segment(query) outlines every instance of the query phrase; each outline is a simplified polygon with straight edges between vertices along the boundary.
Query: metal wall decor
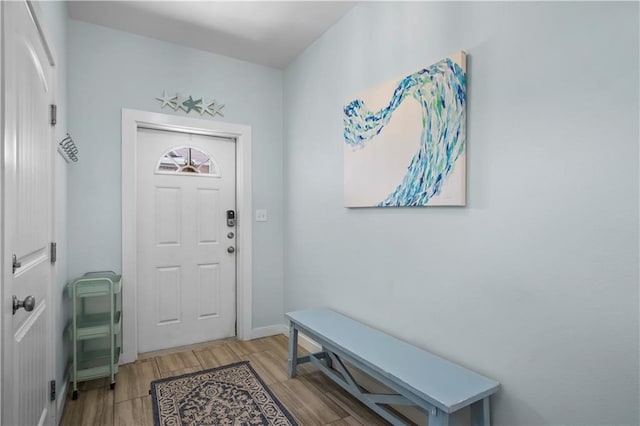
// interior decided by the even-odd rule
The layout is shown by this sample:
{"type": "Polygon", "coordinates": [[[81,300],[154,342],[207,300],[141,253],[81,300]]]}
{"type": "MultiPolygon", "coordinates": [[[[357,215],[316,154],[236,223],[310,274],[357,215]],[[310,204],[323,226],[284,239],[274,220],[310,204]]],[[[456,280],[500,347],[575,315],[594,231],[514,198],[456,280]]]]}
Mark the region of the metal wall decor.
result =
{"type": "Polygon", "coordinates": [[[74,162],[78,161],[77,153],[78,155],[78,149],[70,135],[67,133],[65,138],[60,142],[59,142],[57,150],[65,160],[67,163],[74,162]]]}
{"type": "Polygon", "coordinates": [[[214,117],[217,115],[224,117],[222,110],[225,105],[219,103],[213,99],[207,99],[203,98],[195,99],[190,95],[187,97],[183,98],[178,94],[172,95],[168,95],[166,91],[163,91],[163,96],[155,98],[161,102],[161,108],[169,107],[175,111],[180,109],[188,113],[195,111],[201,115],[208,114],[214,117]]]}

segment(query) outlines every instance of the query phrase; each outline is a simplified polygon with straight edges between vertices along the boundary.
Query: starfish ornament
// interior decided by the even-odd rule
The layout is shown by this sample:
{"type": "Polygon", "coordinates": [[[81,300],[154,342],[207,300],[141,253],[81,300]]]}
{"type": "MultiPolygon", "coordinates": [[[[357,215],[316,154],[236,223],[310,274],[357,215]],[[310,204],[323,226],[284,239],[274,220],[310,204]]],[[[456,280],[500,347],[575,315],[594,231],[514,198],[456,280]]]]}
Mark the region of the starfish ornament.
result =
{"type": "Polygon", "coordinates": [[[197,111],[195,112],[200,112],[202,107],[202,99],[194,100],[191,95],[189,98],[183,102],[180,106],[182,109],[188,113],[193,110],[197,111]]]}
{"type": "Polygon", "coordinates": [[[218,104],[214,101],[211,107],[212,112],[209,113],[211,114],[214,118],[216,114],[221,115],[219,116],[224,117],[224,115],[221,110],[223,109],[225,105],[223,104],[218,104]]]}
{"type": "Polygon", "coordinates": [[[213,116],[214,115],[212,109],[212,108],[215,104],[215,100],[212,99],[208,101],[204,99],[203,98],[202,107],[200,114],[203,115],[207,113],[213,116]]]}
{"type": "Polygon", "coordinates": [[[176,95],[173,96],[167,95],[166,91],[163,91],[163,95],[164,96],[155,98],[156,99],[162,102],[161,107],[162,108],[166,107],[164,106],[169,106],[169,107],[174,109],[175,110],[177,106],[177,100],[178,96],[176,95]]]}

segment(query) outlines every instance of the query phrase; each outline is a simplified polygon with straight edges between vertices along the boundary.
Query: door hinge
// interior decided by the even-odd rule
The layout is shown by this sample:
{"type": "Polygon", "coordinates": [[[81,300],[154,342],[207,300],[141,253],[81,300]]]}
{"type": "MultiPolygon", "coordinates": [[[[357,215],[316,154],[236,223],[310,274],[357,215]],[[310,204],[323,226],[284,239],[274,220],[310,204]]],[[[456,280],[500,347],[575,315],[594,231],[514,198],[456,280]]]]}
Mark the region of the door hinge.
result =
{"type": "Polygon", "coordinates": [[[17,268],[21,267],[21,262],[18,262],[17,257],[14,253],[12,259],[12,266],[14,275],[17,268]]]}
{"type": "Polygon", "coordinates": [[[57,105],[53,104],[50,105],[51,119],[51,125],[54,126],[57,124],[57,105]]]}
{"type": "Polygon", "coordinates": [[[51,263],[55,263],[57,260],[57,243],[51,241],[50,256],[51,263]]]}
{"type": "Polygon", "coordinates": [[[50,399],[51,401],[55,401],[56,399],[56,382],[55,380],[51,380],[50,385],[50,399]]]}

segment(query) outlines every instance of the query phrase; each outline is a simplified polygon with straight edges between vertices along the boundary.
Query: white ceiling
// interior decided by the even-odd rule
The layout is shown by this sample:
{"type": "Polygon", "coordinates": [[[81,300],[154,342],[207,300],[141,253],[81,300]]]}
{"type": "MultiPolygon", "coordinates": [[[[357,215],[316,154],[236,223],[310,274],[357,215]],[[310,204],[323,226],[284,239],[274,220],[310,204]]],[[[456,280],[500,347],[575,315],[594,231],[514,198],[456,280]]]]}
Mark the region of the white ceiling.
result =
{"type": "Polygon", "coordinates": [[[70,17],[76,19],[141,35],[277,68],[284,68],[301,52],[350,10],[357,3],[350,1],[69,1],[68,8],[70,17]]]}

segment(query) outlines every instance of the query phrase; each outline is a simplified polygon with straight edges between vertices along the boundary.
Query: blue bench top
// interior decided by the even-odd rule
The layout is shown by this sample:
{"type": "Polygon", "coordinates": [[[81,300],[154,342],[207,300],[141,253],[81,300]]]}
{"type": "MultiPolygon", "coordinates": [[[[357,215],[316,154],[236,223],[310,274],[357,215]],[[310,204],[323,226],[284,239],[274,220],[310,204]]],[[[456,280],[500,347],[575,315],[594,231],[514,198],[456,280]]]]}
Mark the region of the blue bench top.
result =
{"type": "Polygon", "coordinates": [[[500,387],[499,383],[424,350],[328,309],[313,309],[286,313],[287,318],[295,324],[312,334],[311,338],[315,336],[339,348],[349,356],[391,381],[402,385],[428,402],[449,413],[453,412],[495,393],[500,387]]]}

